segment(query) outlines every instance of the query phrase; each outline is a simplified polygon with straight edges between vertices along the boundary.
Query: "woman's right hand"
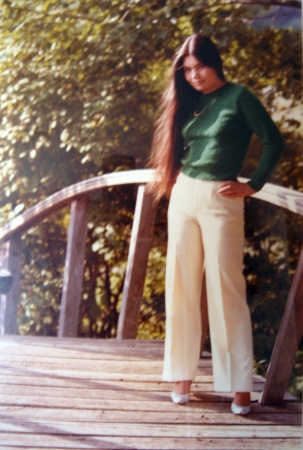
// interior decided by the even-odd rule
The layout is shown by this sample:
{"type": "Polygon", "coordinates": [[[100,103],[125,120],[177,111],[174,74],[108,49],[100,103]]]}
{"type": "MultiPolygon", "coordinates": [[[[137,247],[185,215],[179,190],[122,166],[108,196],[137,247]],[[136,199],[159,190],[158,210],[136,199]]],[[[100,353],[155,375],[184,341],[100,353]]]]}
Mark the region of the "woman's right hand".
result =
{"type": "Polygon", "coordinates": [[[221,195],[225,197],[232,198],[243,197],[247,197],[252,195],[256,193],[256,192],[248,183],[244,183],[236,181],[228,181],[224,182],[221,182],[223,183],[219,186],[218,193],[221,195]]]}

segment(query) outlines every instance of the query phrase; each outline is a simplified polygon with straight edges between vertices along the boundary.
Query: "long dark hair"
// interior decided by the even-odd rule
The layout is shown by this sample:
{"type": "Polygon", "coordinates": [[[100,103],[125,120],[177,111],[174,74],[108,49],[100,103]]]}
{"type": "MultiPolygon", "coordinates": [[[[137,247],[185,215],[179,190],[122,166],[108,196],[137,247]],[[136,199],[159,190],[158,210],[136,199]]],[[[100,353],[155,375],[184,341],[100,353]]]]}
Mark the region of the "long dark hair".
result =
{"type": "Polygon", "coordinates": [[[217,47],[209,37],[199,34],[195,34],[186,39],[186,40],[177,53],[174,59],[167,87],[163,94],[159,112],[159,116],[155,124],[155,129],[152,149],[149,166],[156,168],[156,181],[148,187],[155,195],[157,201],[164,195],[169,196],[177,174],[179,169],[184,149],[184,141],[181,133],[183,125],[192,113],[195,107],[199,94],[186,80],[183,71],[183,67],[185,56],[193,55],[206,66],[214,68],[221,79],[225,81],[223,70],[222,60],[217,47]]]}

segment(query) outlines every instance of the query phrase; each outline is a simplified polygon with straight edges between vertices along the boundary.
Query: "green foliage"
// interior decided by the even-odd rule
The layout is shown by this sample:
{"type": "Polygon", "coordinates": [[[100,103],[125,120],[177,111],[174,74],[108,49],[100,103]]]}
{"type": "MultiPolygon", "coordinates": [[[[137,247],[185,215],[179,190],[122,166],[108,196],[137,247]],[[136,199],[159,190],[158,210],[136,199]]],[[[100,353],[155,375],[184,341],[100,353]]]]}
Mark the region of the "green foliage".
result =
{"type": "MultiPolygon", "coordinates": [[[[269,27],[256,29],[252,23],[263,10],[259,5],[250,6],[211,0],[150,0],[146,2],[138,0],[1,0],[0,89],[1,106],[0,151],[1,190],[0,195],[1,225],[47,196],[70,184],[107,172],[145,166],[150,150],[154,119],[162,90],[175,50],[190,33],[201,31],[211,35],[221,48],[228,79],[245,85],[259,96],[280,126],[286,140],[286,150],[272,182],[303,191],[301,80],[301,40],[298,32],[269,27]]],[[[257,371],[267,366],[283,308],[302,242],[302,221],[300,217],[254,200],[247,201],[247,244],[245,254],[245,271],[254,326],[254,337],[257,371]]],[[[115,337],[135,201],[135,188],[127,187],[107,190],[93,197],[88,231],[83,294],[78,334],[82,336],[115,337]]],[[[55,335],[57,332],[69,211],[65,211],[29,232],[24,239],[22,290],[19,317],[19,331],[23,334],[55,335]]],[[[138,337],[164,337],[164,280],[166,245],[166,202],[162,201],[158,209],[153,246],[149,259],[138,337]]],[[[255,165],[260,149],[254,140],[243,175],[249,174],[255,165]]]]}
{"type": "Polygon", "coordinates": [[[69,212],[66,210],[63,211],[27,233],[23,243],[22,266],[21,294],[18,319],[19,317],[19,322],[18,326],[20,334],[45,335],[53,336],[57,335],[61,297],[65,254],[67,225],[69,218],[69,212]]]}
{"type": "Polygon", "coordinates": [[[116,336],[118,315],[122,291],[132,223],[135,195],[134,186],[126,189],[120,188],[109,189],[102,193],[102,197],[93,207],[89,225],[86,260],[84,278],[83,300],[79,320],[79,335],[86,336],[108,338],[116,336]]]}

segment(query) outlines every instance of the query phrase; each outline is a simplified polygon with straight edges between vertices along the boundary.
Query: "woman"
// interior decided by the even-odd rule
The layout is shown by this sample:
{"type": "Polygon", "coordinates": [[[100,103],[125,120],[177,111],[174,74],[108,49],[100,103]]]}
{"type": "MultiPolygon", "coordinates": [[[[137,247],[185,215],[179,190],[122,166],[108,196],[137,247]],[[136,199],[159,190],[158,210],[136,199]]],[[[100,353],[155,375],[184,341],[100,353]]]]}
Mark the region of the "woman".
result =
{"type": "Polygon", "coordinates": [[[152,188],[158,200],[164,195],[170,196],[168,215],[168,242],[166,280],[166,331],[163,380],[175,383],[171,398],[174,403],[183,404],[189,401],[190,386],[195,377],[199,361],[201,331],[200,302],[204,270],[206,281],[215,391],[236,393],[231,408],[234,414],[248,414],[250,410],[250,393],[252,389],[252,375],[253,355],[250,313],[246,301],[246,290],[243,272],[244,224],[243,213],[243,199],[261,189],[271,175],[279,160],[284,144],[278,129],[256,97],[244,87],[226,81],[218,49],[209,37],[196,34],[187,39],[175,57],[168,87],[163,97],[160,116],[157,122],[150,164],[156,169],[157,182],[152,188]],[[263,152],[257,168],[249,182],[244,183],[237,181],[253,132],[259,137],[263,144],[263,152]]]}

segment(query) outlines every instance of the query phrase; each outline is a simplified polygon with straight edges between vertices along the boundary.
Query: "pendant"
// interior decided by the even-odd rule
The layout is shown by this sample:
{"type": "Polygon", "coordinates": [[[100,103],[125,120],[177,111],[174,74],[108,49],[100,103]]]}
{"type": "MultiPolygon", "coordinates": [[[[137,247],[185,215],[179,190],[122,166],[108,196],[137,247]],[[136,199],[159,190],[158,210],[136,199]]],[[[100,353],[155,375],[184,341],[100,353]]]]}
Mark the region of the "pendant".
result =
{"type": "Polygon", "coordinates": [[[205,111],[214,104],[217,98],[218,97],[216,97],[212,99],[200,112],[194,111],[194,117],[198,117],[205,111]]]}

